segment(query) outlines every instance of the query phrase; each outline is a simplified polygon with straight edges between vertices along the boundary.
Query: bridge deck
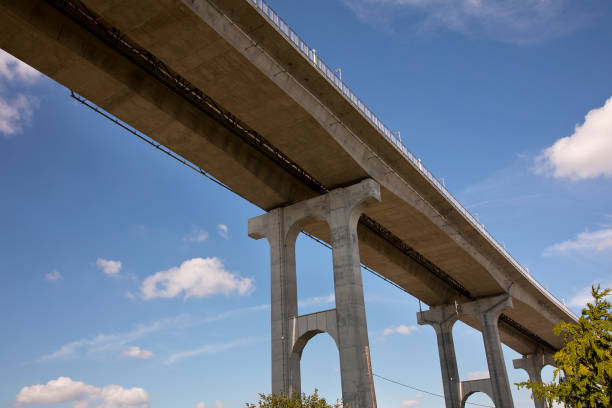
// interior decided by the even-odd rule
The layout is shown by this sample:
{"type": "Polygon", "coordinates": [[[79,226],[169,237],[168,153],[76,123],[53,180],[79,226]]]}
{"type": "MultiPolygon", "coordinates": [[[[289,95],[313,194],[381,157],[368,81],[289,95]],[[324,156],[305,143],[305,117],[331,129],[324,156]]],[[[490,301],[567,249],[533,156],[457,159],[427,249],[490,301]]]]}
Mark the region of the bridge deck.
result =
{"type": "MultiPolygon", "coordinates": [[[[535,352],[538,342],[557,348],[562,345],[551,329],[560,320],[570,321],[575,317],[512,262],[394,145],[293,45],[248,0],[161,0],[154,2],[142,0],[89,0],[84,2],[97,19],[91,19],[70,2],[34,0],[0,1],[0,47],[206,170],[264,211],[321,194],[320,188],[331,189],[372,177],[382,185],[382,202],[366,211],[373,224],[363,223],[359,226],[361,261],[431,306],[510,291],[515,305],[500,328],[503,342],[522,354],[535,352]],[[183,89],[177,89],[168,78],[170,71],[179,74],[245,125],[237,128],[223,121],[214,109],[183,89]],[[148,66],[138,62],[144,49],[166,65],[148,66]],[[242,127],[252,129],[270,143],[258,144],[248,140],[242,127]],[[316,182],[290,168],[287,158],[309,174],[316,182]],[[120,40],[109,35],[108,26],[118,27],[122,35],[120,40]],[[421,263],[410,247],[427,259],[421,263]],[[276,147],[282,154],[270,153],[269,145],[276,147]],[[138,44],[136,52],[125,44],[138,44]]],[[[325,241],[329,241],[329,229],[317,222],[305,229],[325,241]]],[[[465,320],[477,329],[477,321],[465,320]]]]}

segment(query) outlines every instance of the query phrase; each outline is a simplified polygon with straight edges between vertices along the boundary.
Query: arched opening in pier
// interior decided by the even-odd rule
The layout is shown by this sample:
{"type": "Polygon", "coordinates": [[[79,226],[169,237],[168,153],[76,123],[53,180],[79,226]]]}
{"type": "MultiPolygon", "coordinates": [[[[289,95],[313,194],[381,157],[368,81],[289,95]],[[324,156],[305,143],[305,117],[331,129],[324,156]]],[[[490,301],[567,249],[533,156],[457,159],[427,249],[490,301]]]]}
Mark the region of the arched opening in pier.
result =
{"type": "MultiPolygon", "coordinates": [[[[317,312],[329,309],[335,308],[334,282],[332,252],[330,247],[301,232],[297,237],[295,249],[296,255],[297,288],[298,300],[298,311],[300,315],[317,312]]],[[[317,236],[329,237],[331,233],[328,224],[321,220],[316,220],[307,225],[308,230],[317,232],[317,236]]]]}
{"type": "MultiPolygon", "coordinates": [[[[533,406],[533,402],[530,389],[522,388],[517,391],[515,387],[512,392],[515,393],[515,406],[519,407],[526,406],[533,406]]],[[[520,382],[529,381],[530,379],[527,371],[521,369],[510,371],[515,377],[510,376],[511,385],[520,382]]],[[[540,373],[543,384],[553,382],[555,367],[549,365],[544,367],[543,367],[540,373]]],[[[554,382],[558,384],[560,379],[558,377],[554,382]]],[[[516,358],[521,358],[519,354],[516,358]]]]}
{"type": "Polygon", "coordinates": [[[490,407],[495,407],[493,400],[485,393],[481,392],[477,392],[468,396],[464,402],[463,407],[467,408],[490,407]]]}
{"type": "Polygon", "coordinates": [[[308,341],[302,353],[301,364],[301,390],[307,394],[312,394],[316,388],[320,396],[324,397],[329,403],[333,404],[342,397],[339,355],[336,344],[332,337],[326,333],[322,333],[316,335],[308,341]]]}
{"type": "Polygon", "coordinates": [[[484,345],[481,332],[458,320],[453,327],[453,338],[455,346],[455,350],[457,361],[457,365],[459,376],[461,381],[489,378],[489,374],[484,345]]]}
{"type": "MultiPolygon", "coordinates": [[[[297,237],[295,246],[296,276],[298,300],[298,315],[314,313],[335,308],[335,299],[332,250],[330,245],[316,239],[301,231],[297,237]]],[[[334,402],[342,397],[339,355],[336,341],[326,332],[320,333],[309,339],[302,351],[300,363],[301,391],[310,395],[317,389],[319,394],[330,402],[334,402]]],[[[326,222],[319,219],[314,220],[310,219],[301,227],[324,239],[329,243],[331,234],[330,228],[326,222]]]]}
{"type": "Polygon", "coordinates": [[[544,367],[543,367],[541,371],[541,376],[542,380],[544,383],[548,383],[553,382],[553,379],[556,383],[560,382],[558,377],[555,381],[554,378],[554,372],[556,368],[553,366],[548,365],[544,367]]]}

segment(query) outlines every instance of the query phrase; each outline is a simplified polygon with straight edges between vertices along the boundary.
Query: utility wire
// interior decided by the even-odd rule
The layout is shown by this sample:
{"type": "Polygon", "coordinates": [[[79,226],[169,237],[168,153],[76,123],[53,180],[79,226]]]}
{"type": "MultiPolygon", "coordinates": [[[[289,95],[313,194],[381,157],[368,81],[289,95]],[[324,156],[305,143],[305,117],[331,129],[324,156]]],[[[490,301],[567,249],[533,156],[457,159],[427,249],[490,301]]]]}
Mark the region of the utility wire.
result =
{"type": "MultiPolygon", "coordinates": [[[[71,97],[80,103],[132,134],[148,144],[196,172],[204,176],[218,185],[240,197],[240,195],[234,191],[228,186],[217,179],[199,167],[192,163],[187,161],[164,146],[154,141],[140,132],[121,121],[115,117],[99,108],[73,91],[71,91],[71,97]]],[[[408,293],[406,290],[394,282],[379,274],[365,265],[361,264],[362,268],[381,279],[401,290],[408,293]]],[[[332,246],[326,242],[302,230],[304,235],[326,247],[332,250],[332,246]]]]}
{"type": "MultiPolygon", "coordinates": [[[[443,395],[431,392],[415,387],[405,384],[399,382],[379,375],[374,373],[372,375],[379,378],[394,384],[420,392],[445,399],[445,396],[443,395]]],[[[470,402],[466,402],[465,404],[467,405],[471,405],[489,408],[496,408],[493,406],[470,402]]]]}
{"type": "Polygon", "coordinates": [[[374,373],[373,372],[373,376],[380,378],[391,383],[393,383],[413,390],[424,393],[434,396],[438,397],[445,398],[443,395],[431,392],[415,387],[405,384],[399,382],[379,375],[374,373]]]}
{"type": "MultiPolygon", "coordinates": [[[[204,176],[218,185],[240,197],[240,195],[234,191],[228,186],[194,164],[184,159],[159,143],[157,143],[150,138],[116,118],[110,114],[102,110],[84,98],[80,96],[71,90],[71,97],[80,103],[137,137],[148,144],[196,172],[204,176]]],[[[443,395],[420,389],[373,373],[372,375],[389,382],[436,397],[445,398],[443,395]]],[[[404,292],[408,293],[406,290],[394,282],[381,275],[365,265],[361,264],[362,268],[377,277],[383,280],[404,292]]],[[[324,241],[304,231],[301,232],[311,239],[329,249],[333,249],[331,245],[324,241]]],[[[466,402],[466,404],[490,408],[496,407],[474,403],[466,402]]]]}
{"type": "MultiPolygon", "coordinates": [[[[409,292],[405,289],[394,282],[383,276],[378,273],[369,267],[363,264],[360,264],[362,269],[366,270],[373,275],[383,280],[393,286],[404,292],[409,294],[409,292]]],[[[302,231],[303,234],[322,245],[329,249],[332,249],[332,246],[326,242],[314,236],[307,232],[302,231]]]]}
{"type": "Polygon", "coordinates": [[[78,95],[71,91],[71,97],[80,103],[97,113],[119,126],[130,133],[136,136],[145,142],[193,170],[209,179],[220,186],[236,194],[231,188],[215,178],[211,175],[203,170],[199,167],[189,162],[165,147],[159,143],[154,142],[153,140],[146,136],[107,113],[78,95]]]}

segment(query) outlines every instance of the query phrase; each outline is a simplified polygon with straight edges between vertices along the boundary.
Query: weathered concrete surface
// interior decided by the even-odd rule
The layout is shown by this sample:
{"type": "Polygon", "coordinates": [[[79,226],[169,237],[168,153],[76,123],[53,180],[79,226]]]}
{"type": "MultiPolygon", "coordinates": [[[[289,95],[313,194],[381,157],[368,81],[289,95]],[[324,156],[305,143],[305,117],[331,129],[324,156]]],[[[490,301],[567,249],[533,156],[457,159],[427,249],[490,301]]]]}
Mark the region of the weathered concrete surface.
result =
{"type": "Polygon", "coordinates": [[[500,339],[498,323],[499,317],[504,309],[512,308],[512,299],[507,295],[493,296],[495,297],[484,298],[461,305],[460,313],[470,315],[476,317],[480,323],[489,373],[492,392],[492,398],[496,407],[503,408],[511,408],[514,406],[500,339]]]}
{"type": "Polygon", "coordinates": [[[328,333],[338,345],[338,332],[337,315],[335,309],[331,309],[290,318],[290,322],[291,342],[292,352],[301,355],[305,346],[311,338],[320,333],[328,333]]]}
{"type": "MultiPolygon", "coordinates": [[[[487,378],[488,379],[482,379],[462,381],[460,384],[461,404],[461,408],[465,408],[467,400],[473,393],[482,392],[488,395],[491,399],[495,401],[493,395],[493,391],[492,387],[491,380],[487,378]]],[[[495,403],[495,407],[498,407],[497,403],[495,403]]]]}
{"type": "Polygon", "coordinates": [[[287,228],[293,225],[287,225],[285,208],[279,208],[257,218],[249,220],[249,236],[256,239],[267,238],[270,248],[271,333],[272,383],[272,392],[290,394],[294,392],[301,393],[300,360],[293,353],[294,340],[293,331],[294,319],[298,314],[295,250],[295,242],[300,228],[287,228]]]}
{"type": "Polygon", "coordinates": [[[419,325],[430,325],[435,329],[437,340],[446,408],[460,408],[462,399],[460,388],[460,383],[452,331],[454,324],[460,317],[455,304],[451,305],[440,305],[421,312],[417,312],[417,321],[419,325]]]}
{"type": "MultiPolygon", "coordinates": [[[[415,169],[332,85],[245,0],[204,1],[86,0],[86,4],[132,39],[155,55],[265,137],[328,188],[349,185],[370,176],[381,184],[381,202],[368,208],[365,212],[458,281],[476,298],[510,291],[515,306],[507,315],[557,348],[561,342],[552,332],[553,324],[573,318],[544,291],[536,286],[516,268],[415,169]]],[[[314,197],[316,193],[166,87],[42,0],[2,0],[0,4],[0,46],[9,52],[210,172],[243,197],[266,210],[314,197]]],[[[361,261],[406,289],[429,305],[446,304],[464,298],[387,242],[359,225],[361,261]]],[[[532,341],[502,326],[501,340],[522,354],[535,353],[537,346],[532,341]]],[[[329,229],[322,223],[315,223],[304,228],[328,243],[331,239],[329,229]]],[[[466,318],[465,322],[478,328],[478,320],[466,318]]]]}
{"type": "MultiPolygon", "coordinates": [[[[513,403],[499,335],[498,321],[502,311],[512,307],[512,300],[508,294],[483,298],[470,302],[436,306],[421,312],[417,312],[418,323],[430,325],[435,329],[437,337],[444,392],[447,408],[456,408],[463,407],[467,398],[473,393],[479,391],[487,393],[493,400],[496,407],[513,408],[513,403]],[[458,374],[452,331],[453,326],[456,321],[465,316],[471,316],[477,319],[481,328],[490,378],[476,381],[460,381],[458,374]]],[[[530,368],[537,359],[531,359],[527,361],[515,360],[515,367],[519,364],[526,364],[530,368]]]]}
{"type": "Polygon", "coordinates": [[[339,350],[343,402],[353,408],[375,408],[376,404],[369,354],[369,347],[357,233],[357,224],[363,210],[380,199],[380,186],[369,178],[357,184],[346,188],[338,188],[322,196],[277,209],[249,220],[249,236],[256,239],[267,238],[271,248],[271,288],[272,392],[289,394],[301,391],[300,376],[300,359],[302,351],[308,340],[318,333],[327,332],[334,338],[339,350]],[[336,309],[303,316],[298,315],[295,256],[295,241],[302,228],[314,219],[324,220],[331,230],[334,283],[336,309]]]}
{"type": "MultiPolygon", "coordinates": [[[[538,382],[542,382],[541,372],[542,368],[548,365],[556,365],[552,354],[540,351],[536,352],[538,353],[523,356],[522,358],[513,360],[513,365],[515,369],[524,369],[528,374],[530,381],[538,382]]],[[[534,398],[534,403],[536,408],[547,408],[548,406],[547,402],[536,398],[534,398]]]]}

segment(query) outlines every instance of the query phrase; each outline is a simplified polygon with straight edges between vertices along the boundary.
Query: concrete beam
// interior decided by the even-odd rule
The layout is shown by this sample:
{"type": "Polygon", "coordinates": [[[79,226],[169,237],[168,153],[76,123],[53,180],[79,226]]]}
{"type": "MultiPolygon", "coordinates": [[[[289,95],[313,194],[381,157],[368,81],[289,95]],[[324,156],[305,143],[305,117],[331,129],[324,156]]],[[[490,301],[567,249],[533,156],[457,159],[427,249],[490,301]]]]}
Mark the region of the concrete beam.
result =
{"type": "Polygon", "coordinates": [[[338,335],[337,331],[338,327],[336,313],[336,309],[332,309],[314,313],[292,317],[290,318],[291,336],[292,352],[301,355],[308,341],[317,334],[326,332],[331,336],[338,346],[338,335]]]}
{"type": "Polygon", "coordinates": [[[266,157],[238,139],[232,132],[173,92],[125,57],[105,44],[44,1],[25,0],[0,3],[0,47],[105,109],[207,171],[233,189],[240,191],[249,185],[259,191],[262,201],[255,196],[249,198],[271,208],[286,203],[288,199],[301,200],[315,196],[314,192],[266,157]]]}
{"type": "MultiPolygon", "coordinates": [[[[439,212],[387,162],[349,128],[342,125],[344,119],[333,113],[320,99],[321,95],[316,96],[299,81],[286,66],[280,63],[278,58],[258,44],[252,37],[258,35],[257,30],[250,30],[249,34],[239,29],[233,21],[217,10],[227,11],[236,21],[240,21],[236,13],[241,7],[237,5],[245,0],[219,2],[214,8],[207,0],[182,0],[190,8],[254,65],[312,116],[317,122],[351,157],[368,175],[423,214],[427,218],[479,263],[484,266],[498,283],[500,288],[505,290],[511,286],[511,282],[501,269],[482,254],[480,248],[476,246],[448,219],[439,212]]],[[[255,18],[259,15],[256,11],[249,13],[245,12],[239,16],[243,18],[250,13],[255,18]]],[[[404,158],[404,169],[410,168],[413,173],[414,169],[404,158]]],[[[380,140],[381,144],[387,140],[380,140]]],[[[264,19],[263,24],[267,24],[264,19]]]]}
{"type": "MultiPolygon", "coordinates": [[[[460,384],[461,404],[461,408],[463,408],[466,406],[467,400],[471,395],[478,392],[482,392],[488,395],[491,399],[495,401],[493,388],[491,381],[488,377],[487,379],[482,379],[462,381],[460,384]]],[[[497,402],[494,406],[498,407],[497,402]]]]}
{"type": "MultiPolygon", "coordinates": [[[[301,106],[342,148],[369,176],[376,180],[387,190],[415,209],[433,224],[435,229],[450,239],[470,257],[475,267],[482,268],[498,285],[486,294],[473,290],[476,296],[509,291],[526,305],[542,314],[553,325],[563,319],[549,298],[540,296],[528,285],[512,283],[527,281],[516,268],[509,263],[463,216],[456,211],[414,167],[407,159],[368,123],[362,115],[329,83],[322,79],[316,68],[305,59],[261,15],[242,0],[215,1],[215,8],[206,0],[182,0],[188,6],[276,85],[301,106]]],[[[389,223],[388,228],[401,237],[403,236],[389,223]]],[[[439,259],[432,259],[437,263],[444,263],[439,259]]]]}
{"type": "MultiPolygon", "coordinates": [[[[383,184],[383,203],[368,208],[369,215],[467,286],[475,297],[505,291],[507,280],[517,283],[509,290],[516,301],[512,317],[553,344],[558,344],[549,329],[560,320],[568,320],[562,311],[502,258],[483,238],[391,145],[354,111],[332,87],[302,58],[298,59],[284,39],[274,36],[274,31],[246,1],[226,0],[219,2],[160,0],[153,5],[144,0],[120,1],[84,0],[85,4],[116,25],[128,40],[135,40],[177,72],[223,102],[231,111],[267,136],[274,137],[274,143],[329,187],[347,185],[370,175],[383,184]],[[246,30],[241,24],[243,18],[257,23],[246,30]],[[305,75],[299,64],[318,75],[305,75]],[[192,38],[202,39],[194,45],[192,38]],[[291,63],[295,70],[284,64],[291,63]]],[[[211,173],[244,197],[266,210],[313,197],[316,193],[234,136],[230,130],[209,119],[178,94],[154,79],[145,71],[44,1],[31,0],[11,1],[0,1],[0,47],[91,100],[95,103],[211,173]]],[[[412,267],[404,268],[399,257],[378,271],[409,289],[416,280],[409,274],[412,267]]],[[[436,290],[418,290],[428,304],[451,301],[455,294],[436,290]]],[[[531,341],[508,337],[509,344],[521,353],[532,352],[531,341]]],[[[381,252],[369,251],[364,263],[374,265],[381,252]]]]}

